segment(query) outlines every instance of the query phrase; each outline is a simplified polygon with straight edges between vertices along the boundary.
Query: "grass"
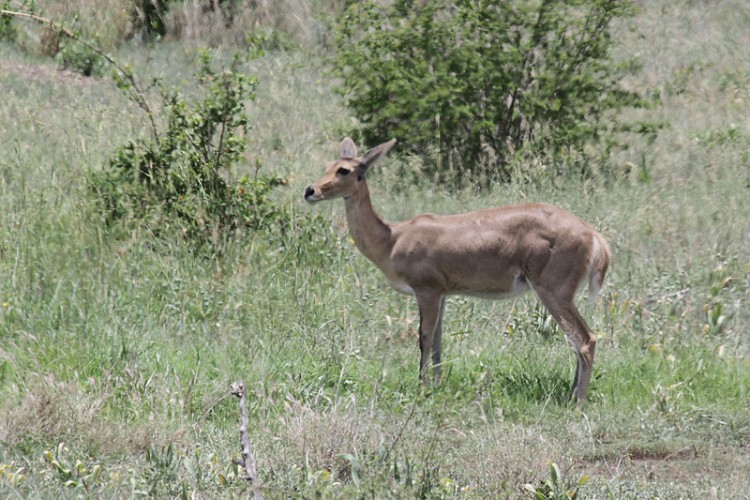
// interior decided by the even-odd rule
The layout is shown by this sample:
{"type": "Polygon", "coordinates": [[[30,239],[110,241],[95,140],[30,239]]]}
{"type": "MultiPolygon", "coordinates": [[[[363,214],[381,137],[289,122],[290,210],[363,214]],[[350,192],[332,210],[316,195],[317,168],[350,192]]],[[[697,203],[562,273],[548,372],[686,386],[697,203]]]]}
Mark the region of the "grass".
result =
{"type": "MultiPolygon", "coordinates": [[[[300,192],[334,154],[341,126],[352,119],[334,94],[321,61],[304,51],[273,52],[253,65],[260,80],[246,174],[258,160],[266,169],[291,178],[277,199],[295,218],[313,209],[329,221],[288,234],[283,244],[261,233],[237,239],[220,260],[194,254],[179,242],[136,231],[115,237],[96,216],[84,182],[86,171],[99,168],[116,145],[145,132],[143,116],[107,81],[77,78],[5,45],[0,47],[0,152],[0,493],[10,497],[241,496],[249,491],[233,461],[239,454],[237,402],[228,395],[231,382],[243,379],[248,386],[251,435],[266,496],[529,497],[522,485],[546,480],[553,461],[571,483],[588,474],[580,494],[593,498],[740,498],[750,486],[750,356],[748,299],[750,295],[750,156],[748,25],[739,2],[727,2],[707,12],[698,5],[675,1],[670,16],[647,4],[633,21],[618,28],[622,55],[638,54],[643,67],[630,84],[655,90],[662,104],[645,113],[666,125],[654,145],[635,144],[612,159],[628,171],[619,182],[558,180],[553,183],[499,186],[488,192],[447,194],[423,184],[398,190],[397,157],[380,165],[371,182],[375,204],[387,219],[398,220],[423,211],[450,212],[527,200],[544,200],[564,206],[597,226],[610,242],[615,259],[598,308],[585,307],[585,315],[600,338],[589,405],[577,410],[565,401],[574,370],[573,354],[532,296],[509,303],[450,298],[446,320],[445,381],[421,393],[417,387],[416,307],[412,299],[395,293],[347,239],[341,205],[303,207],[300,192]]],[[[180,81],[189,73],[190,53],[175,43],[121,48],[121,55],[141,72],[180,81]]]]}

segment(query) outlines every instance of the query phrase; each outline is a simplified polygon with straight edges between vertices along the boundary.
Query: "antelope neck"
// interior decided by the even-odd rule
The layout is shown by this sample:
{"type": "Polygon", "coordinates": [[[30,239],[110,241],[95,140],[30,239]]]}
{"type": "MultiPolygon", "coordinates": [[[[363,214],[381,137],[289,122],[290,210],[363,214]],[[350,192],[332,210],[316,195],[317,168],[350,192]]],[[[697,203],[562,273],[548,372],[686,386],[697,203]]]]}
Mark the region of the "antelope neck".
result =
{"type": "Polygon", "coordinates": [[[346,216],[349,232],[357,247],[364,255],[382,270],[386,271],[388,259],[393,245],[391,227],[380,218],[373,209],[367,184],[364,179],[360,188],[355,194],[345,199],[346,216]]]}

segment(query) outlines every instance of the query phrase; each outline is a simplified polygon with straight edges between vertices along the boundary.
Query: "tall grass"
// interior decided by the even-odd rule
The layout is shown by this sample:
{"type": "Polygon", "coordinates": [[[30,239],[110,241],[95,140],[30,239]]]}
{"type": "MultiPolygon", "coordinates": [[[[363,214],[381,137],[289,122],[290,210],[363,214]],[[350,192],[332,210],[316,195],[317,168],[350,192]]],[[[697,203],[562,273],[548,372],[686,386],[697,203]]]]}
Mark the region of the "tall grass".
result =
{"type": "MultiPolygon", "coordinates": [[[[447,213],[526,200],[544,200],[566,207],[598,227],[612,245],[614,262],[599,306],[584,311],[600,339],[589,404],[578,410],[565,401],[574,367],[574,356],[533,296],[506,303],[450,298],[445,325],[445,381],[423,392],[417,388],[416,306],[411,298],[395,294],[348,240],[341,206],[315,206],[332,222],[289,232],[283,243],[259,233],[237,237],[220,260],[197,255],[178,240],[157,239],[144,232],[112,235],[94,211],[85,182],[86,172],[100,168],[115,146],[144,132],[144,117],[106,80],[85,80],[63,73],[8,46],[0,46],[0,204],[0,491],[5,496],[238,496],[248,491],[233,460],[239,455],[238,412],[228,386],[239,378],[248,385],[251,432],[263,488],[269,497],[338,496],[523,497],[523,485],[547,479],[550,461],[559,464],[566,477],[592,476],[580,492],[591,497],[741,497],[749,488],[750,356],[748,300],[750,283],[749,102],[750,60],[744,50],[750,31],[740,2],[725,2],[708,11],[695,3],[646,4],[630,26],[618,26],[622,54],[639,54],[643,67],[631,84],[658,92],[662,103],[647,115],[666,124],[653,146],[635,144],[615,158],[624,171],[620,182],[560,179],[546,183],[497,186],[492,192],[447,194],[423,184],[396,188],[404,168],[415,172],[418,166],[396,157],[378,166],[371,180],[374,203],[387,219],[398,220],[422,211],[447,213]]],[[[276,200],[294,217],[311,209],[300,204],[301,192],[334,153],[340,125],[354,119],[342,108],[321,61],[306,51],[271,52],[252,69],[261,78],[257,101],[249,105],[255,123],[244,173],[251,173],[257,160],[267,169],[291,178],[276,200]]],[[[170,43],[148,47],[123,47],[119,56],[135,64],[139,72],[180,81],[191,61],[190,51],[170,43]]]]}

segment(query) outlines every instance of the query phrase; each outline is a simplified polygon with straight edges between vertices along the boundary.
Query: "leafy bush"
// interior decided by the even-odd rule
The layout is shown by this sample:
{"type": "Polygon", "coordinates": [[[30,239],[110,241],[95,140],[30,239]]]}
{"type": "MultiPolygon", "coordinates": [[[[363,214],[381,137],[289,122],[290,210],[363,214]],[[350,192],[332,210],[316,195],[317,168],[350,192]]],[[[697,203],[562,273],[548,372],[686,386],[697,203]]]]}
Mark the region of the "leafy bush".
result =
{"type": "MultiPolygon", "coordinates": [[[[8,15],[0,15],[0,41],[15,41],[17,34],[17,30],[12,16],[8,15]]],[[[0,9],[4,10],[8,10],[10,6],[10,0],[5,1],[0,3],[0,9]]]]}
{"type": "Polygon", "coordinates": [[[44,460],[52,469],[56,471],[58,478],[67,488],[79,489],[90,492],[94,486],[101,482],[103,467],[98,464],[88,467],[78,458],[73,458],[71,452],[65,447],[64,443],[60,443],[53,451],[47,450],[43,453],[44,460]]]}
{"type": "MultiPolygon", "coordinates": [[[[246,227],[259,229],[276,222],[280,215],[279,208],[268,199],[272,189],[284,183],[282,178],[275,176],[246,177],[234,184],[229,178],[232,166],[242,159],[249,125],[244,101],[254,98],[257,79],[238,70],[244,58],[236,56],[230,68],[220,72],[213,71],[210,51],[202,51],[196,78],[202,88],[197,94],[203,97],[191,103],[179,89],[167,89],[159,83],[164,112],[164,130],[160,130],[153,121],[152,137],[131,141],[118,148],[103,171],[92,176],[92,186],[100,201],[107,220],[111,223],[119,220],[156,221],[155,227],[176,226],[188,237],[199,242],[215,242],[224,230],[246,227]]],[[[119,85],[133,97],[132,83],[120,78],[119,85]]],[[[143,108],[145,101],[137,100],[143,108]]]]}
{"type": "Polygon", "coordinates": [[[68,38],[61,41],[59,50],[55,57],[59,64],[64,68],[69,69],[84,76],[102,76],[104,68],[104,58],[99,54],[87,46],[77,41],[68,38]]]}
{"type": "Polygon", "coordinates": [[[246,100],[255,98],[257,79],[239,70],[249,57],[260,55],[263,40],[254,35],[247,39],[248,50],[243,54],[237,53],[228,67],[222,71],[214,71],[211,51],[201,51],[195,80],[200,84],[199,98],[188,99],[178,88],[168,88],[159,81],[154,81],[162,100],[161,116],[155,112],[131,69],[120,64],[94,43],[88,42],[79,34],[58,23],[38,15],[31,8],[14,14],[45,24],[49,32],[56,35],[63,47],[59,55],[61,60],[86,75],[94,74],[105,62],[113,66],[113,75],[119,88],[145,112],[151,127],[151,137],[132,140],[116,149],[103,171],[91,174],[90,184],[107,223],[134,222],[156,231],[168,227],[178,229],[190,240],[199,244],[221,242],[226,231],[244,227],[256,229],[294,224],[269,197],[274,187],[284,184],[285,180],[277,176],[258,176],[259,162],[253,178],[244,177],[237,183],[231,182],[231,167],[241,160],[247,143],[249,120],[245,107],[246,100]]]}
{"type": "Polygon", "coordinates": [[[531,493],[536,500],[574,500],[578,497],[581,487],[588,483],[589,478],[586,474],[576,481],[572,481],[564,477],[561,473],[558,465],[554,463],[550,463],[550,478],[540,481],[539,487],[531,484],[525,484],[524,488],[531,493]]]}
{"type": "Polygon", "coordinates": [[[566,2],[558,0],[497,2],[488,0],[395,0],[391,2],[369,0],[349,3],[334,27],[336,51],[332,64],[344,83],[341,90],[361,122],[363,141],[373,144],[385,137],[399,137],[413,152],[427,159],[443,181],[509,179],[513,157],[523,151],[552,161],[583,156],[587,145],[604,142],[605,149],[614,144],[613,137],[619,126],[611,115],[625,106],[644,106],[641,97],[617,85],[630,63],[615,63],[610,56],[611,38],[609,27],[614,18],[634,14],[629,1],[597,0],[566,2]]]}

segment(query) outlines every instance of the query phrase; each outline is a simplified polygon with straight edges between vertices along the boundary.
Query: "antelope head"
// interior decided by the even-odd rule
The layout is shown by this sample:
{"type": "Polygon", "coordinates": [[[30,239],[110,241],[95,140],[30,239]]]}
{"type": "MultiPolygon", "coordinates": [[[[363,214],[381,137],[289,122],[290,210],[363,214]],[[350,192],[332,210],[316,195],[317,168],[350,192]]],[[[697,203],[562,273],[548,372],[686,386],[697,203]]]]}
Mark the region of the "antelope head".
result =
{"type": "Polygon", "coordinates": [[[348,137],[341,141],[339,159],[327,163],[324,175],[318,180],[305,189],[304,197],[307,202],[312,203],[339,198],[348,198],[352,196],[361,188],[369,166],[384,156],[397,141],[393,139],[370,150],[362,157],[357,157],[357,148],[353,141],[348,137]]]}

